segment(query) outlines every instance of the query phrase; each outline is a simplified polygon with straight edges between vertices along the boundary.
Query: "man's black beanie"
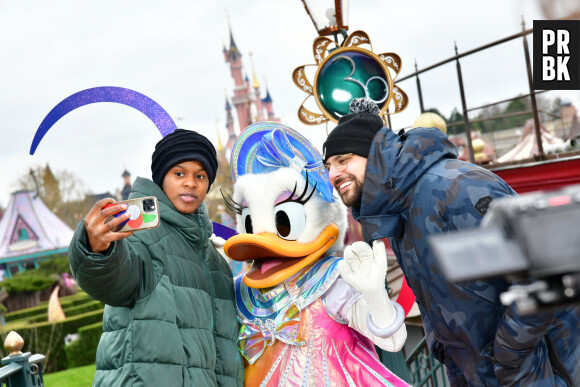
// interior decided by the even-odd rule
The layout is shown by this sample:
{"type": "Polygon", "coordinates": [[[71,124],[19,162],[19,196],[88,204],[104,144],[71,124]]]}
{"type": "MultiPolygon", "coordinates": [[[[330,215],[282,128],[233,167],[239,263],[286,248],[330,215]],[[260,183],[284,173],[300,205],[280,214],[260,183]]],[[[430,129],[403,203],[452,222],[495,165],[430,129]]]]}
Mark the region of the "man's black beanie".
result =
{"type": "Polygon", "coordinates": [[[152,174],[152,179],[158,186],[162,187],[163,181],[167,172],[174,166],[179,163],[187,161],[197,161],[201,163],[208,175],[209,181],[208,191],[215,178],[218,165],[216,151],[211,142],[204,136],[194,131],[180,129],[176,129],[175,131],[167,135],[156,144],[152,157],[152,162],[151,166],[152,174]]]}
{"type": "Polygon", "coordinates": [[[382,118],[378,114],[380,111],[379,107],[369,98],[364,97],[353,99],[350,104],[349,109],[352,113],[342,116],[337,125],[330,133],[323,145],[323,153],[324,163],[330,157],[338,154],[353,153],[362,157],[367,158],[373,138],[376,134],[384,125],[382,118]]]}

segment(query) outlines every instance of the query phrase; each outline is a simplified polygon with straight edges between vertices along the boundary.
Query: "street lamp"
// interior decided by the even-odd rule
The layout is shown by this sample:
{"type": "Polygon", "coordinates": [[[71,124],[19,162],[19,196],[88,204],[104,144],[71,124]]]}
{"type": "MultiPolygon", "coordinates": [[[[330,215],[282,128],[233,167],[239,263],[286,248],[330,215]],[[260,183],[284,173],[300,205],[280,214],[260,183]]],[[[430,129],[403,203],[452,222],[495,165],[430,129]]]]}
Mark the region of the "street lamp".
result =
{"type": "Polygon", "coordinates": [[[303,4],[313,23],[319,35],[322,36],[334,35],[336,40],[337,32],[341,32],[346,39],[347,33],[348,28],[348,6],[349,0],[302,0],[303,4]]]}

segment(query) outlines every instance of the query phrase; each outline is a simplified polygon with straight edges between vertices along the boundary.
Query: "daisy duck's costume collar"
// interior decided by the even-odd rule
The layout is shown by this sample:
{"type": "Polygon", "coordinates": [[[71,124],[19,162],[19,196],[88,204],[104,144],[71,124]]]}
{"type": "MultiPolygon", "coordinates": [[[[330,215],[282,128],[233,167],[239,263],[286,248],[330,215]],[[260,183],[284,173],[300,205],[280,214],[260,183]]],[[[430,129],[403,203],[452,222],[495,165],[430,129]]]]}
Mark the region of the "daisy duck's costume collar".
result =
{"type": "Polygon", "coordinates": [[[302,339],[300,329],[300,311],[306,308],[325,293],[336,280],[339,274],[336,268],[341,258],[330,256],[317,261],[313,266],[303,270],[267,292],[262,294],[259,289],[250,288],[242,285],[242,276],[237,277],[235,281],[235,289],[238,317],[243,324],[239,336],[239,347],[243,356],[252,364],[260,357],[267,345],[271,345],[276,339],[288,344],[302,347],[306,344],[302,339]]]}

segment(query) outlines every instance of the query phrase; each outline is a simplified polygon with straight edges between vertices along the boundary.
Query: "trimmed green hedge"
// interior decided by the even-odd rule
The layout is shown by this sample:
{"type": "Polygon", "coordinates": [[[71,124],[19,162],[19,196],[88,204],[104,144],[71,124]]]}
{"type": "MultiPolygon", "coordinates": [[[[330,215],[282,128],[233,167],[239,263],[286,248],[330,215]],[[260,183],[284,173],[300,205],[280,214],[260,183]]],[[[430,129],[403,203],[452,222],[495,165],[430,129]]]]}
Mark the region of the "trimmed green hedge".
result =
{"type": "Polygon", "coordinates": [[[97,347],[102,333],[102,322],[101,322],[78,328],[79,339],[65,346],[65,350],[69,368],[84,366],[95,363],[97,347]]]}
{"type": "MultiPolygon", "coordinates": [[[[39,306],[33,307],[12,312],[5,314],[4,317],[6,322],[10,322],[18,320],[25,319],[29,318],[29,317],[41,314],[46,314],[48,309],[48,302],[44,301],[46,302],[41,302],[39,306]]],[[[76,294],[71,296],[63,297],[59,298],[59,301],[63,309],[68,308],[72,306],[81,305],[90,302],[94,300],[85,293],[76,294]]]]}
{"type": "MultiPolygon", "coordinates": [[[[11,324],[10,329],[15,331],[23,337],[25,344],[24,351],[46,355],[46,359],[43,365],[44,372],[48,373],[69,368],[65,351],[64,337],[68,334],[72,334],[77,333],[78,329],[85,326],[101,322],[104,309],[101,309],[71,317],[55,323],[43,322],[32,324],[25,322],[21,324],[11,324]]],[[[9,331],[2,329],[2,340],[4,340],[9,331]]],[[[2,357],[7,356],[6,352],[2,348],[2,357]]]]}
{"type": "MultiPolygon", "coordinates": [[[[76,294],[71,295],[59,298],[59,301],[63,302],[64,301],[73,301],[73,303],[78,304],[76,303],[82,302],[88,299],[92,300],[92,298],[86,293],[79,288],[79,289],[76,294]]],[[[40,302],[39,306],[47,306],[49,301],[45,300],[40,302]]]]}
{"type": "MultiPolygon", "coordinates": [[[[69,304],[71,305],[63,308],[64,313],[67,318],[92,311],[104,308],[104,304],[99,301],[94,301],[89,299],[88,302],[81,304],[77,305],[69,304]]],[[[42,312],[31,316],[27,316],[25,319],[21,319],[27,321],[31,323],[48,321],[48,312],[46,309],[42,312]]]]}

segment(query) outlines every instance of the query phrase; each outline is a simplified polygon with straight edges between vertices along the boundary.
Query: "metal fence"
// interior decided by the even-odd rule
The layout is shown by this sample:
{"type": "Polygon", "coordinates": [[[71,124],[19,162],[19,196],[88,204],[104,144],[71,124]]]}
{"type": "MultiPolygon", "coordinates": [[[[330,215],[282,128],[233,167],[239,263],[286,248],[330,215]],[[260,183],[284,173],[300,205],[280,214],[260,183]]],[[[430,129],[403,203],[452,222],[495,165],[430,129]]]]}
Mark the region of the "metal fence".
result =
{"type": "MultiPolygon", "coordinates": [[[[450,123],[448,127],[458,126],[463,125],[465,129],[467,145],[470,162],[475,163],[471,134],[472,127],[472,123],[477,122],[494,120],[511,116],[518,115],[532,114],[535,130],[539,155],[535,158],[538,160],[544,160],[544,151],[541,138],[540,129],[539,110],[537,104],[536,95],[545,91],[534,91],[529,46],[526,36],[533,32],[533,29],[526,29],[524,21],[522,19],[522,32],[514,34],[504,38],[465,52],[459,53],[455,44],[455,55],[449,58],[422,69],[418,69],[415,64],[416,71],[397,80],[398,83],[415,77],[421,114],[425,112],[420,78],[419,75],[449,63],[455,62],[462,108],[463,121],[450,123]],[[526,94],[485,105],[469,108],[466,97],[460,59],[465,57],[519,38],[522,39],[529,90],[526,94]],[[470,121],[468,114],[473,111],[523,98],[529,98],[531,103],[531,110],[512,113],[508,115],[495,116],[487,118],[470,121]]],[[[387,115],[389,127],[392,127],[389,116],[387,115]]]]}
{"type": "Polygon", "coordinates": [[[43,387],[42,363],[45,359],[44,355],[36,354],[32,355],[30,352],[22,353],[21,350],[24,346],[24,341],[16,332],[12,331],[7,336],[4,345],[5,349],[9,352],[9,355],[1,360],[1,364],[5,365],[0,370],[0,386],[15,387],[43,387]]]}
{"type": "Polygon", "coordinates": [[[406,359],[406,363],[410,373],[411,384],[415,387],[429,386],[430,387],[444,387],[449,386],[449,384],[445,368],[442,364],[433,357],[427,346],[425,336],[410,353],[406,359]]]}

